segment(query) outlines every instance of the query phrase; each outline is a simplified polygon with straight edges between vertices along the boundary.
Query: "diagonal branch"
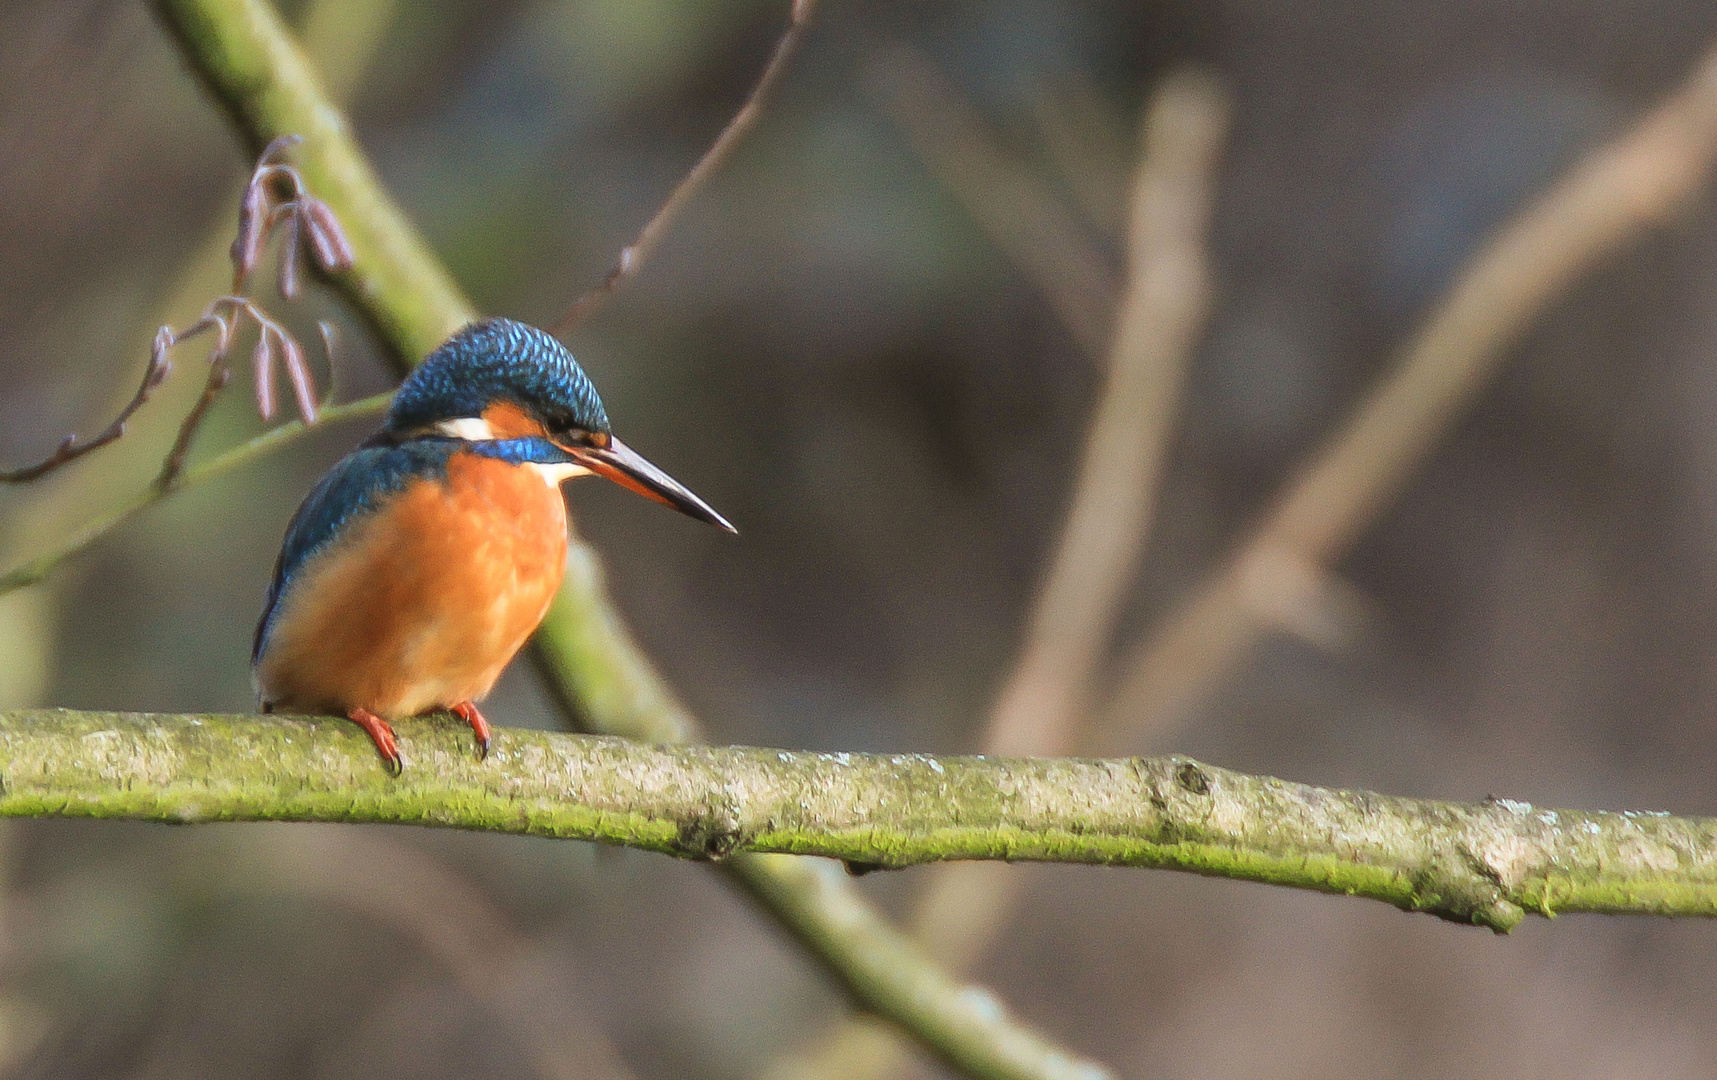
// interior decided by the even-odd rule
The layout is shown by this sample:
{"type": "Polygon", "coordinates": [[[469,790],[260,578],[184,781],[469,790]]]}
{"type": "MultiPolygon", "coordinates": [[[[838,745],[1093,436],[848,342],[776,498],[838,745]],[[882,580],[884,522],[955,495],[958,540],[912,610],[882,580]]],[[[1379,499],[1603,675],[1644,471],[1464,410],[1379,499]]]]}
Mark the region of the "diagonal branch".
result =
{"type": "MultiPolygon", "coordinates": [[[[203,483],[299,439],[311,429],[301,420],[293,420],[271,429],[200,464],[182,471],[166,485],[154,482],[90,520],[51,549],[14,566],[0,574],[0,595],[37,583],[65,561],[140,512],[182,490],[203,483]]],[[[393,395],[389,392],[320,410],[318,426],[349,419],[378,415],[386,409],[393,395]]]]}
{"type": "Polygon", "coordinates": [[[345,908],[408,936],[505,1029],[546,1080],[637,1080],[581,1002],[569,1000],[564,957],[555,957],[556,979],[531,959],[540,943],[530,939],[488,893],[438,859],[409,845],[399,833],[368,830],[284,829],[223,834],[208,853],[181,872],[197,874],[204,888],[292,895],[345,908]]]}
{"type": "MultiPolygon", "coordinates": [[[[1067,518],[1026,624],[1026,638],[992,709],[980,748],[990,754],[1049,756],[1071,753],[1127,592],[1148,544],[1158,486],[1170,443],[1180,395],[1210,302],[1210,270],[1205,237],[1228,116],[1227,92],[1213,76],[1189,68],[1167,76],[1147,101],[1130,209],[1129,268],[1109,352],[1107,381],[1095,408],[1067,518]]],[[[919,937],[943,963],[966,967],[1002,929],[1017,892],[1018,876],[1003,881],[990,867],[958,866],[933,877],[917,905],[913,921],[919,937]]]]}
{"type": "Polygon", "coordinates": [[[281,135],[302,135],[298,167],[309,188],[332,207],[346,228],[353,258],[352,268],[329,278],[373,325],[404,370],[477,315],[446,270],[385,190],[353,138],[344,114],[329,100],[313,67],[288,34],[271,6],[258,0],[156,0],[157,10],[187,57],[211,83],[218,103],[227,110],[254,154],[281,135]]]}
{"type": "Polygon", "coordinates": [[[1210,270],[1204,244],[1217,164],[1226,129],[1227,99],[1212,76],[1183,70],[1164,80],[1147,107],[1130,215],[1129,271],[1109,349],[1106,381],[1088,432],[1070,508],[1028,623],[1025,644],[992,713],[982,746],[988,753],[1050,755],[1068,752],[1075,718],[1082,708],[1150,533],[1155,492],[1167,453],[1182,386],[1210,303],[1210,270]]]}
{"type": "MultiPolygon", "coordinates": [[[[1182,387],[1211,300],[1205,235],[1230,107],[1225,89],[1211,74],[1184,68],[1163,79],[1146,104],[1129,214],[1128,271],[1109,348],[1106,381],[1094,409],[1070,506],[1026,625],[1025,639],[996,699],[981,745],[985,753],[1048,756],[1067,753],[1093,688],[1100,659],[1108,648],[1123,598],[1148,543],[1157,488],[1182,387]]],[[[961,863],[942,866],[924,881],[911,918],[918,939],[939,961],[957,970],[966,970],[1001,932],[1022,886],[1021,877],[993,864],[961,863]]],[[[905,1049],[876,1026],[856,1017],[833,1030],[813,1047],[777,1061],[771,1075],[875,1080],[899,1073],[905,1049]]]]}
{"type": "Polygon", "coordinates": [[[1139,733],[1175,723],[1265,628],[1271,615],[1260,598],[1315,589],[1324,565],[1344,552],[1405,483],[1470,401],[1482,390],[1511,346],[1548,304],[1600,259],[1683,211],[1709,178],[1717,155],[1717,48],[1710,48],[1678,90],[1615,140],[1596,149],[1498,231],[1467,265],[1390,374],[1294,477],[1256,530],[1227,562],[1148,639],[1130,648],[1121,686],[1103,710],[1093,741],[1104,748],[1135,745],[1139,733]]]}
{"type": "MultiPolygon", "coordinates": [[[[945,1062],[973,1077],[1057,1077],[1066,1080],[1101,1080],[1110,1075],[1105,1068],[1064,1051],[1009,1014],[994,994],[958,980],[868,904],[837,865],[777,855],[741,853],[721,861],[720,866],[841,983],[861,1009],[891,1022],[945,1062]]],[[[703,740],[698,724],[656,673],[617,616],[607,594],[600,559],[589,546],[575,541],[570,550],[565,581],[534,643],[533,656],[548,688],[587,729],[652,744],[688,744],[703,740]]]]}
{"type": "MultiPolygon", "coordinates": [[[[292,131],[304,135],[302,171],[316,192],[346,224],[353,250],[353,269],[333,278],[405,364],[415,361],[476,314],[380,183],[339,113],[320,89],[313,71],[271,8],[260,0],[156,0],[156,6],[194,68],[255,147],[292,131]]],[[[1060,1048],[1006,1014],[989,994],[973,993],[937,968],[851,888],[798,860],[745,857],[727,861],[733,875],[864,1007],[898,1025],[942,1060],[972,1077],[1099,1080],[1107,1071],[1060,1048]]],[[[696,728],[615,614],[603,589],[597,556],[574,536],[568,578],[549,621],[538,632],[534,650],[555,695],[592,729],[630,736],[696,738],[696,728]]]]}
{"type": "MultiPolygon", "coordinates": [[[[54,550],[31,559],[33,564],[56,563],[100,535],[75,517],[86,507],[135,500],[126,489],[144,479],[140,470],[151,449],[128,461],[110,458],[103,470],[83,472],[79,483],[47,489],[13,515],[13,527],[0,545],[0,558],[9,566],[21,555],[51,545],[54,550]]],[[[335,101],[348,100],[390,26],[399,0],[312,0],[303,5],[304,31],[311,56],[317,61],[335,101]]],[[[243,197],[242,185],[214,204],[219,207],[206,224],[204,238],[175,271],[154,317],[144,323],[150,328],[182,322],[194,310],[206,310],[206,300],[231,286],[232,205],[243,197]]],[[[158,418],[127,437],[168,454],[166,432],[158,418]]],[[[339,367],[331,364],[321,411],[334,400],[339,367]]],[[[9,572],[0,574],[0,594],[31,581],[9,572]]],[[[269,437],[266,446],[283,446],[304,429],[291,424],[280,432],[288,438],[269,437]]],[[[188,476],[180,472],[171,483],[174,489],[188,482],[188,476]]],[[[324,334],[325,355],[333,358],[336,349],[324,334]]],[[[105,511],[95,516],[117,525],[120,519],[105,511]]],[[[386,403],[376,400],[374,412],[386,403]]],[[[166,471],[164,460],[156,475],[166,471]]]]}
{"type": "Polygon", "coordinates": [[[117,818],[181,823],[276,820],[410,824],[594,841],[695,859],[723,859],[742,852],[813,855],[890,867],[974,859],[1155,867],[1367,898],[1506,933],[1530,911],[1717,917],[1717,820],[1655,813],[1548,810],[1503,798],[1468,804],[1328,789],[1228,771],[1182,757],[1097,759],[798,753],[759,748],[649,745],[619,738],[500,728],[487,761],[476,760],[458,722],[426,719],[405,729],[413,766],[398,780],[381,768],[365,735],[343,719],[26,710],[0,713],[0,816],[117,818]]]}

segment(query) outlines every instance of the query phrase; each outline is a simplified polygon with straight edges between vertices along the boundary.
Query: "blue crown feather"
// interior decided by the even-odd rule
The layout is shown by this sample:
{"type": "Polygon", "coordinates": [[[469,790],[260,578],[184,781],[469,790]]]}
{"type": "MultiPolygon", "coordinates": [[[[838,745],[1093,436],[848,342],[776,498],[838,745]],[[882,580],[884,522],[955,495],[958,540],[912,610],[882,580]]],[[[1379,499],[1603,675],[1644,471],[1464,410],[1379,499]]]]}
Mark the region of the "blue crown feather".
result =
{"type": "Polygon", "coordinates": [[[461,329],[440,346],[403,382],[393,401],[387,424],[390,431],[409,431],[447,420],[478,417],[490,403],[504,400],[518,404],[547,421],[551,430],[577,430],[605,433],[611,431],[603,404],[586,374],[560,342],[543,331],[509,319],[491,317],[461,329]]]}

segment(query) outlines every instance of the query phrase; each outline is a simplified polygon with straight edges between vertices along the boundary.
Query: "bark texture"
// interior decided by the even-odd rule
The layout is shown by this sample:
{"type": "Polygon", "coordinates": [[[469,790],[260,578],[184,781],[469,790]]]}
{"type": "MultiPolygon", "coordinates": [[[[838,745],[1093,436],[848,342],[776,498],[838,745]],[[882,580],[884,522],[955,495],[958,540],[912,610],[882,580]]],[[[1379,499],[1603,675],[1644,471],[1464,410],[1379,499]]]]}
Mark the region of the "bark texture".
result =
{"type": "Polygon", "coordinates": [[[972,858],[1156,867],[1378,899],[1404,909],[1507,932],[1527,913],[1717,915],[1717,819],[1673,817],[1665,813],[1550,810],[1502,798],[1467,804],[1322,788],[1224,770],[1186,758],[1056,759],[808,753],[758,748],[648,745],[621,738],[501,729],[488,762],[475,760],[462,722],[430,718],[401,725],[408,768],[400,780],[387,776],[364,734],[344,720],[297,717],[163,715],[41,710],[0,713],[0,815],[128,818],[179,823],[276,820],[400,823],[538,835],[630,846],[693,859],[720,859],[741,852],[826,856],[866,870],[972,858]]]}

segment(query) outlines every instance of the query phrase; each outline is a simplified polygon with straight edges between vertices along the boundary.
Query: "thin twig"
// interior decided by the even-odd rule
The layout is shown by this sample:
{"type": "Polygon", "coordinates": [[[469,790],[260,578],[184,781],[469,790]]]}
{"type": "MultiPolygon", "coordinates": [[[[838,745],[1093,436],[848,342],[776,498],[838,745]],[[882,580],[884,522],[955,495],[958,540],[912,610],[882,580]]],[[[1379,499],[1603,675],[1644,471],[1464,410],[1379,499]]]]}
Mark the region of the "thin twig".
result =
{"type": "Polygon", "coordinates": [[[319,406],[315,399],[312,378],[303,351],[289,331],[252,300],[238,295],[219,297],[210,303],[202,318],[185,331],[177,333],[164,326],[157,334],[156,348],[168,348],[208,330],[216,331],[216,340],[209,356],[209,372],[202,394],[184,418],[154,484],[163,491],[171,489],[184,469],[193,441],[230,377],[230,354],[241,318],[248,318],[257,326],[258,338],[253,356],[258,411],[266,421],[274,416],[274,371],[276,357],[286,369],[293,386],[300,414],[306,426],[317,423],[319,406]]]}
{"type": "Polygon", "coordinates": [[[547,327],[550,333],[561,335],[575,328],[602,306],[625,280],[638,272],[643,263],[652,254],[673,221],[714,173],[718,171],[761,115],[764,101],[785,71],[800,42],[811,15],[815,0],[792,0],[789,22],[755,87],[706,152],[678,184],[653,217],[644,226],[634,241],[623,250],[601,284],[578,298],[559,318],[547,327]]]}
{"type": "Polygon", "coordinates": [[[32,482],[84,455],[118,440],[125,435],[127,421],[148,401],[170,372],[172,366],[158,337],[138,389],[106,429],[88,442],[79,443],[75,434],[66,436],[51,455],[37,464],[8,472],[0,472],[0,484],[22,484],[32,482]]]}
{"type": "Polygon", "coordinates": [[[1495,233],[1460,273],[1452,288],[1402,354],[1400,363],[1286,486],[1262,522],[1230,559],[1151,635],[1128,650],[1122,684],[1099,714],[1098,727],[1085,744],[1103,752],[1136,745],[1146,731],[1157,737],[1186,714],[1235,658],[1243,654],[1270,623],[1258,598],[1305,587],[1380,513],[1507,356],[1507,349],[1552,300],[1599,260],[1648,229],[1679,214],[1709,178],[1717,151],[1717,48],[1712,48],[1678,90],[1620,137],[1594,151],[1495,233]]]}
{"type": "Polygon", "coordinates": [[[167,355],[174,346],[208,330],[218,331],[203,392],[182,422],[155,483],[168,489],[181,473],[193,439],[230,377],[230,354],[237,318],[247,316],[257,324],[260,335],[255,354],[258,407],[265,421],[274,418],[273,365],[278,356],[288,372],[302,418],[314,425],[317,409],[313,381],[302,350],[290,332],[242,293],[272,231],[281,229],[280,290],[287,299],[296,298],[298,265],[306,253],[326,274],[349,270],[354,253],[333,210],[307,192],[299,171],[279,159],[302,139],[294,134],[272,139],[260,156],[241,198],[237,230],[230,252],[233,268],[234,294],[214,299],[197,322],[182,332],[161,326],[152,342],[150,359],[138,390],[105,431],[81,445],[69,434],[46,460],[29,467],[0,474],[0,483],[15,484],[31,482],[74,460],[123,437],[128,419],[148,401],[172,369],[167,355]],[[290,195],[276,202],[270,191],[277,183],[286,185],[290,195]]]}
{"type": "MultiPolygon", "coordinates": [[[[199,485],[296,441],[310,430],[301,420],[293,420],[271,429],[184,472],[167,488],[154,481],[138,492],[81,525],[55,547],[21,562],[0,575],[0,595],[40,582],[57,567],[145,509],[179,491],[199,485]]],[[[392,399],[391,391],[325,409],[319,417],[323,424],[349,419],[374,416],[385,411],[392,399]]]]}
{"type": "MultiPolygon", "coordinates": [[[[55,547],[20,563],[0,575],[0,596],[40,581],[61,564],[139,512],[178,491],[213,478],[295,441],[310,429],[302,418],[272,428],[192,469],[184,468],[190,445],[211,398],[208,384],[196,406],[181,424],[178,435],[154,481],[142,490],[79,526],[55,547]]],[[[309,414],[320,424],[371,416],[384,412],[393,398],[391,391],[341,405],[318,404],[309,414]]],[[[224,327],[226,321],[207,316],[175,339],[181,341],[210,324],[224,327]]],[[[324,341],[333,356],[333,338],[324,327],[324,341]]],[[[158,332],[157,341],[174,332],[164,327],[158,332]]],[[[221,298],[217,304],[239,298],[221,298]]],[[[211,365],[211,383],[216,375],[211,365]]]]}
{"type": "Polygon", "coordinates": [[[388,195],[351,135],[351,126],[324,86],[322,78],[269,5],[256,0],[155,0],[153,7],[199,73],[211,73],[203,55],[215,36],[241,34],[243,46],[223,52],[215,63],[227,84],[212,87],[251,147],[260,148],[283,134],[302,136],[296,167],[309,189],[336,208],[353,254],[353,268],[331,281],[375,327],[399,370],[406,370],[476,315],[444,267],[388,195]]]}
{"type": "Polygon", "coordinates": [[[1119,283],[1108,259],[1090,242],[1076,218],[1037,174],[1025,168],[1002,149],[984,121],[920,53],[905,45],[896,45],[879,55],[871,66],[867,82],[890,116],[904,131],[913,149],[1038,288],[1075,339],[1094,359],[1107,350],[1119,283]]]}
{"type": "MultiPolygon", "coordinates": [[[[306,38],[312,52],[324,66],[333,98],[344,99],[372,59],[393,17],[398,0],[313,0],[305,6],[306,38]]],[[[156,323],[175,321],[184,311],[220,290],[218,264],[230,265],[232,220],[226,202],[220,212],[206,225],[204,242],[179,268],[156,323]]],[[[76,495],[67,487],[32,505],[27,512],[34,526],[63,513],[63,506],[76,495]]],[[[115,468],[87,474],[82,485],[111,484],[123,470],[115,468]]],[[[331,367],[321,406],[327,407],[337,395],[336,368],[331,367]]],[[[137,407],[115,405],[125,409],[118,419],[125,420],[137,407]]],[[[248,182],[231,196],[237,202],[249,186],[248,182]]],[[[326,353],[331,357],[335,351],[331,342],[326,353]]]]}
{"type": "MultiPolygon", "coordinates": [[[[216,314],[220,301],[216,301],[199,321],[181,335],[164,326],[156,337],[157,345],[171,346],[209,329],[215,329],[217,339],[209,355],[209,372],[197,401],[182,420],[174,441],[164,458],[162,467],[155,481],[155,486],[164,491],[169,489],[182,472],[195,436],[230,377],[228,356],[233,336],[233,328],[228,316],[216,314]]],[[[241,303],[237,298],[224,298],[241,303]]]]}

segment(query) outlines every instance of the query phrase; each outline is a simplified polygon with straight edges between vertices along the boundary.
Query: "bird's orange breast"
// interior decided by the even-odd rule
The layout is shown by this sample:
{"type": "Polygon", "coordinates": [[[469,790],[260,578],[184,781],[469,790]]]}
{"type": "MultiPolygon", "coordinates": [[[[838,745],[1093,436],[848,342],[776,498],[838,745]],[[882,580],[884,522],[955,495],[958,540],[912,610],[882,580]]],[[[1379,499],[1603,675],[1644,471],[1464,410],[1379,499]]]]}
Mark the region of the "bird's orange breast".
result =
{"type": "Polygon", "coordinates": [[[568,528],[561,493],[530,468],[463,451],[449,458],[445,479],[419,479],[364,518],[303,568],[282,600],[256,673],[264,700],[282,709],[344,712],[356,706],[390,720],[483,697],[544,616],[563,576],[568,528]]]}

